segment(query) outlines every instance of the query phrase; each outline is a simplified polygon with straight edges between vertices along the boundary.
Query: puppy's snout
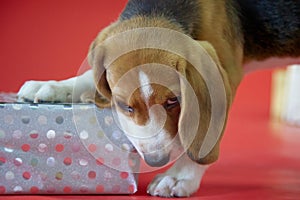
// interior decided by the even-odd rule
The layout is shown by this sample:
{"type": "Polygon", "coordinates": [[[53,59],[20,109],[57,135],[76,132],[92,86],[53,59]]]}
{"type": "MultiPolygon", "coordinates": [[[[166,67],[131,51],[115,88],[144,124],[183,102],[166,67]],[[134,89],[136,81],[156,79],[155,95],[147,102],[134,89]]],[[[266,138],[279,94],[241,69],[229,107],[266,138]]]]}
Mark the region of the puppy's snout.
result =
{"type": "Polygon", "coordinates": [[[165,165],[169,162],[170,158],[170,155],[169,154],[163,155],[161,155],[153,153],[149,153],[144,155],[145,162],[150,166],[155,167],[161,167],[165,165]]]}

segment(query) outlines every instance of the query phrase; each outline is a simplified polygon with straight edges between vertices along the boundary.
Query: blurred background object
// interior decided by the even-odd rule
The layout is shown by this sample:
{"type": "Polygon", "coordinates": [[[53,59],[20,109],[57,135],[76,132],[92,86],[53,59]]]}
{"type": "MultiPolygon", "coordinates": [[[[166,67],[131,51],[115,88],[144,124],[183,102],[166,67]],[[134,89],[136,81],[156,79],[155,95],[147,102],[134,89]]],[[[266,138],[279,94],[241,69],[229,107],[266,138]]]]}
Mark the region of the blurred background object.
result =
{"type": "Polygon", "coordinates": [[[273,120],[277,121],[281,121],[286,123],[290,125],[300,126],[300,65],[295,64],[289,66],[285,69],[281,69],[275,70],[273,74],[272,87],[271,109],[271,113],[273,120]]]}

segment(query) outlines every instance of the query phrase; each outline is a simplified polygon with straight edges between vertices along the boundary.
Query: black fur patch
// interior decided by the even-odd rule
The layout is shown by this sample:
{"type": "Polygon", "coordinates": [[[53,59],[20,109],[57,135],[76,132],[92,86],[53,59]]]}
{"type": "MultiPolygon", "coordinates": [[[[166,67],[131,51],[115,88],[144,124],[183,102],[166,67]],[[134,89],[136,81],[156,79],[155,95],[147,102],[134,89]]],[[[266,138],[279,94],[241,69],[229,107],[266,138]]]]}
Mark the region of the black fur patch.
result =
{"type": "Polygon", "coordinates": [[[140,16],[147,16],[151,17],[156,16],[161,16],[166,18],[169,20],[180,24],[187,34],[193,35],[194,30],[195,32],[195,27],[202,27],[197,25],[201,24],[200,23],[199,6],[199,1],[193,0],[129,0],[127,5],[123,12],[122,12],[120,16],[120,20],[124,20],[129,19],[133,17],[140,16]]]}
{"type": "Polygon", "coordinates": [[[300,56],[300,1],[296,0],[239,0],[237,1],[239,8],[241,21],[244,38],[244,52],[246,57],[253,58],[263,59],[270,56],[277,56],[281,57],[288,56],[300,56]]]}
{"type": "MultiPolygon", "coordinates": [[[[300,0],[226,0],[226,4],[227,14],[231,23],[233,33],[228,34],[240,42],[244,42],[244,56],[250,59],[263,59],[274,56],[280,57],[291,56],[297,57],[300,56],[300,0]]],[[[129,0],[126,7],[120,16],[120,20],[126,20],[138,16],[145,16],[150,17],[157,16],[161,16],[175,23],[180,24],[187,34],[196,37],[201,31],[201,17],[200,13],[203,8],[200,0],[129,0]]],[[[215,9],[211,12],[217,12],[215,9]]],[[[214,26],[213,22],[211,25],[214,26]]]]}

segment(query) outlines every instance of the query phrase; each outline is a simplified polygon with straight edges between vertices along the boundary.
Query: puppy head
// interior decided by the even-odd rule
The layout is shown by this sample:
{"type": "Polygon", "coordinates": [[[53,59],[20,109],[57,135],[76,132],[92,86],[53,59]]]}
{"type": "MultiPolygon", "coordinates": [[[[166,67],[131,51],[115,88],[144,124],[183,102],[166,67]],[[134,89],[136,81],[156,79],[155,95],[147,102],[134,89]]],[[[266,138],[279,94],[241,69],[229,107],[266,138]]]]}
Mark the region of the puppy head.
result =
{"type": "Polygon", "coordinates": [[[122,129],[135,146],[137,150],[147,163],[151,166],[157,167],[165,165],[169,160],[175,145],[179,146],[180,142],[178,137],[176,137],[178,130],[178,122],[181,108],[180,103],[181,94],[180,93],[180,82],[177,71],[175,70],[176,64],[174,57],[166,52],[152,49],[143,49],[134,51],[124,55],[119,58],[106,69],[106,79],[108,87],[108,91],[111,95],[111,101],[116,111],[122,129]]]}
{"type": "MultiPolygon", "coordinates": [[[[191,159],[197,162],[204,164],[212,163],[218,158],[220,138],[217,138],[216,144],[210,152],[204,157],[199,158],[199,153],[208,129],[210,123],[211,111],[211,101],[209,92],[206,84],[202,76],[195,70],[191,64],[179,56],[162,50],[152,49],[143,49],[132,51],[121,56],[109,66],[104,67],[104,61],[106,56],[105,46],[101,46],[92,53],[89,59],[91,66],[93,67],[96,87],[99,95],[96,95],[95,103],[100,107],[107,107],[112,105],[116,109],[121,127],[146,162],[151,166],[157,167],[165,165],[169,160],[171,155],[174,150],[174,144],[182,146],[187,152],[191,159]],[[192,94],[187,88],[183,78],[188,81],[197,99],[197,107],[193,108],[194,104],[189,102],[192,94]],[[190,112],[201,110],[200,121],[195,123],[190,112]],[[189,134],[190,130],[190,124],[196,124],[196,135],[189,134]],[[159,68],[158,64],[168,66],[169,70],[165,70],[165,67],[159,68]],[[165,84],[160,84],[162,78],[165,84]]],[[[230,89],[225,72],[220,67],[218,58],[212,46],[205,42],[198,42],[213,59],[217,63],[224,82],[227,94],[228,102],[230,105],[231,99],[230,89]]]]}

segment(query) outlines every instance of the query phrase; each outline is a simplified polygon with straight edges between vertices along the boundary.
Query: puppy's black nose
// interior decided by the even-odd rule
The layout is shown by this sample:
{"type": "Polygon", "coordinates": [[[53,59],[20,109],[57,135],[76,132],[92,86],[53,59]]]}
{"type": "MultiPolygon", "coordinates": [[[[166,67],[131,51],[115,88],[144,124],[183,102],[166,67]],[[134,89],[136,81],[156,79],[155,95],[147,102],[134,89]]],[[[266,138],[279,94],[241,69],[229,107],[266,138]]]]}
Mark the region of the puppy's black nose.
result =
{"type": "Polygon", "coordinates": [[[161,167],[165,165],[169,162],[170,158],[170,154],[161,156],[159,155],[154,154],[148,153],[150,154],[145,154],[144,157],[145,161],[149,166],[154,167],[161,167]]]}

